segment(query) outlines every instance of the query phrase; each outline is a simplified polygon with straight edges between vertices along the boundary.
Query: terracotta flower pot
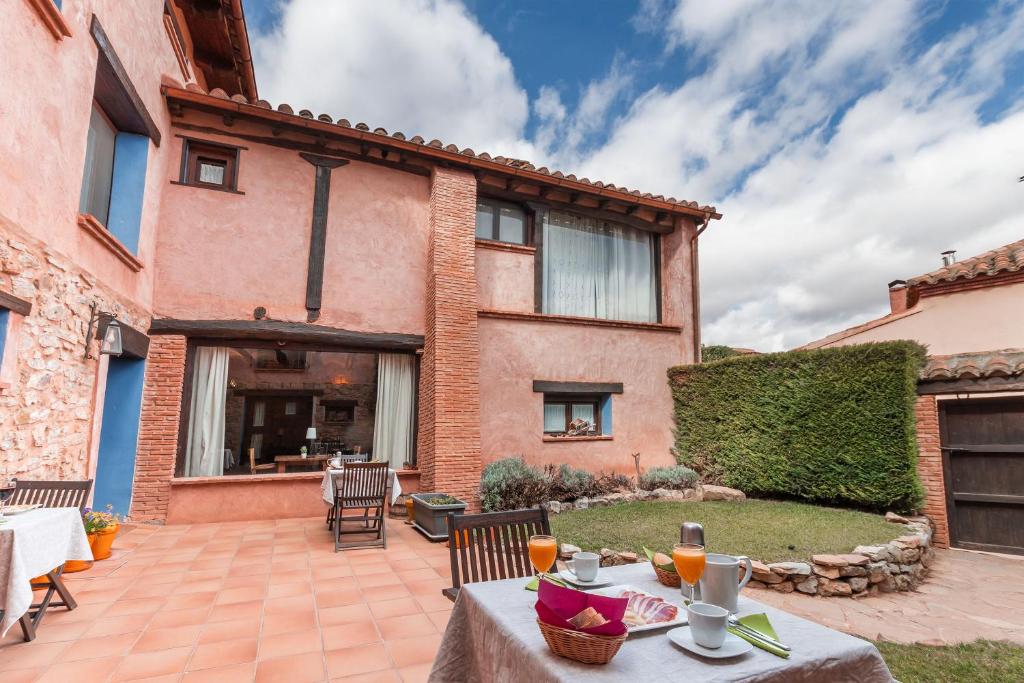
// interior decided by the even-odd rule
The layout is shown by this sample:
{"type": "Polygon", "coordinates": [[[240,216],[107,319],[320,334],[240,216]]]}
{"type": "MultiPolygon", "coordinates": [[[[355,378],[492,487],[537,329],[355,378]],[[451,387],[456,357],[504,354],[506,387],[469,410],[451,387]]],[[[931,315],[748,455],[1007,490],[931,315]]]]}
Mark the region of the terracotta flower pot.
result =
{"type": "Polygon", "coordinates": [[[88,535],[90,546],[92,550],[94,559],[98,561],[108,559],[111,555],[111,546],[119,530],[119,524],[115,523],[88,535]]]}
{"type": "Polygon", "coordinates": [[[407,512],[407,518],[409,523],[415,522],[414,508],[415,502],[410,495],[404,502],[407,512]]]}

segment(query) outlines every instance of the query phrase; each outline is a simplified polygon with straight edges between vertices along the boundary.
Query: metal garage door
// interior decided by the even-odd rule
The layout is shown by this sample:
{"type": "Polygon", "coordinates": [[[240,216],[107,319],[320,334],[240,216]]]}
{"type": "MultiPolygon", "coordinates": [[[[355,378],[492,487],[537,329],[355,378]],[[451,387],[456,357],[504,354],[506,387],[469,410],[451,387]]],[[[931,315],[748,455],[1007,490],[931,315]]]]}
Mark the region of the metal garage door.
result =
{"type": "Polygon", "coordinates": [[[947,502],[951,540],[954,546],[972,549],[1024,554],[1024,399],[985,399],[975,400],[941,401],[941,430],[947,502]]]}

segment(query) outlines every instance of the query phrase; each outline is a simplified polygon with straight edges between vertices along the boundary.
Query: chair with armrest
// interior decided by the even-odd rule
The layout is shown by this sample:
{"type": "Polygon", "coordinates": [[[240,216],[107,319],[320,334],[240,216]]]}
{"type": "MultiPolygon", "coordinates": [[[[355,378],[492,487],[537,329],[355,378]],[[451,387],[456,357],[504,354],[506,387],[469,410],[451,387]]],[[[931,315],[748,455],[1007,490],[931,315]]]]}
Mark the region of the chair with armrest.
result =
{"type": "Polygon", "coordinates": [[[255,449],[251,447],[248,451],[249,456],[250,470],[251,474],[256,474],[260,472],[276,471],[276,463],[269,463],[257,464],[255,458],[255,449]]]}

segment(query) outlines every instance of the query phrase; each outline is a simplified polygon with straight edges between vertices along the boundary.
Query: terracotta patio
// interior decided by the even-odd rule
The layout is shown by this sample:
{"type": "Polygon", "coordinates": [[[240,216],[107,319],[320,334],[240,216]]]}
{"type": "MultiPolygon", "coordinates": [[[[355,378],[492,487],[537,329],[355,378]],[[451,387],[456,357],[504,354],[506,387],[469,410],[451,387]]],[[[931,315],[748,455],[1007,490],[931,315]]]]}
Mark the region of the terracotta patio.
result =
{"type": "Polygon", "coordinates": [[[400,520],[389,520],[388,548],[334,552],[333,539],[322,518],[260,522],[157,527],[137,526],[119,536],[112,558],[66,580],[80,605],[74,612],[55,608],[48,612],[35,642],[23,643],[17,626],[0,643],[0,677],[7,683],[34,681],[230,681],[418,681],[426,679],[452,606],[439,592],[449,584],[448,549],[428,542],[400,520]]]}

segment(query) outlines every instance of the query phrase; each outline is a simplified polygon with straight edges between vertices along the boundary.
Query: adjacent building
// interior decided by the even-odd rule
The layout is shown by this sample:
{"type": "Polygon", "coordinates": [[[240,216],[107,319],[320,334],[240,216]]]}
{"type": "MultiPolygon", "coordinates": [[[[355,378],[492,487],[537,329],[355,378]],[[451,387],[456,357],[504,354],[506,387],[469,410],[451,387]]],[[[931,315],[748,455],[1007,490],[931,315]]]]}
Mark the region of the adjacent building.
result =
{"type": "Polygon", "coordinates": [[[697,237],[719,213],[712,207],[623,188],[506,158],[260,100],[240,0],[60,0],[13,0],[0,5],[0,29],[7,55],[0,77],[6,136],[0,167],[0,472],[24,478],[96,478],[94,504],[110,504],[136,521],[186,522],[321,514],[319,457],[355,450],[392,463],[405,490],[437,490],[474,500],[483,463],[516,454],[537,465],[567,463],[590,470],[631,471],[635,451],[647,466],[672,463],[672,408],[665,370],[700,358],[697,237]]]}
{"type": "Polygon", "coordinates": [[[895,339],[913,339],[927,346],[929,358],[918,385],[917,416],[918,468],[927,493],[925,511],[936,523],[936,541],[973,549],[1024,554],[1024,411],[1024,239],[960,261],[953,252],[945,252],[941,269],[907,280],[897,280],[889,284],[890,314],[807,345],[803,348],[820,348],[895,339]]]}

